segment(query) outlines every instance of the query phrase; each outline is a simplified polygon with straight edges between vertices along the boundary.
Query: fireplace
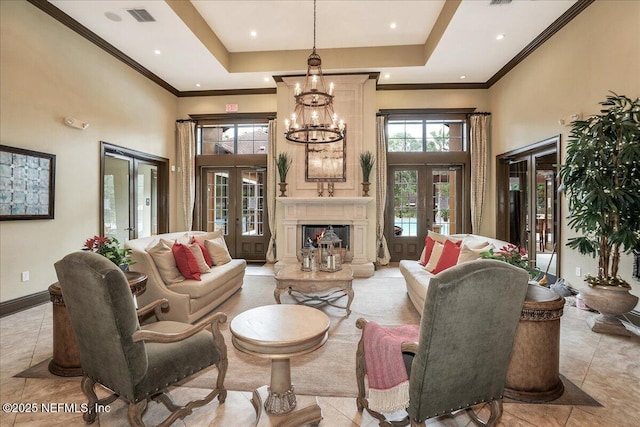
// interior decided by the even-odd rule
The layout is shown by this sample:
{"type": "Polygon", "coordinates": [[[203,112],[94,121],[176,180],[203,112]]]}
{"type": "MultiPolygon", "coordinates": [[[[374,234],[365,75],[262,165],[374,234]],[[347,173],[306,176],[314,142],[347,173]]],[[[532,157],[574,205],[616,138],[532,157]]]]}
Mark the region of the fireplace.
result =
{"type": "Polygon", "coordinates": [[[277,197],[280,208],[282,224],[279,229],[277,244],[278,261],[275,266],[276,274],[279,269],[288,264],[297,263],[297,256],[303,245],[307,236],[313,238],[329,225],[333,226],[335,232],[342,241],[340,245],[344,248],[348,247],[353,257],[351,265],[355,277],[371,277],[374,272],[374,266],[372,261],[375,257],[375,225],[369,218],[375,218],[375,208],[372,197],[277,197]]]}
{"type": "MultiPolygon", "coordinates": [[[[304,247],[309,238],[313,243],[314,247],[319,247],[318,243],[325,231],[330,225],[302,224],[302,238],[301,247],[304,247]]],[[[349,248],[350,242],[349,238],[350,232],[350,226],[346,225],[331,225],[335,234],[342,240],[341,247],[345,248],[349,248]]]]}

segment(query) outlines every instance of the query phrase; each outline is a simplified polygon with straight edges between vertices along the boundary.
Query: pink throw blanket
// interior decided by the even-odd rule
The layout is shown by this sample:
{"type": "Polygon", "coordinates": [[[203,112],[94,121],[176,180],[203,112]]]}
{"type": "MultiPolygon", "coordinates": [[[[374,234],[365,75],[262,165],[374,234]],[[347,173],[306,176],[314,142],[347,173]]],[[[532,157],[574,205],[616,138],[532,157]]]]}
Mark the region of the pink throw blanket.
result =
{"type": "Polygon", "coordinates": [[[419,338],[419,325],[410,325],[390,327],[383,327],[375,322],[368,322],[365,326],[363,333],[365,362],[369,388],[368,406],[375,411],[388,413],[407,408],[409,403],[409,380],[404,363],[401,348],[402,342],[417,342],[419,338]]]}

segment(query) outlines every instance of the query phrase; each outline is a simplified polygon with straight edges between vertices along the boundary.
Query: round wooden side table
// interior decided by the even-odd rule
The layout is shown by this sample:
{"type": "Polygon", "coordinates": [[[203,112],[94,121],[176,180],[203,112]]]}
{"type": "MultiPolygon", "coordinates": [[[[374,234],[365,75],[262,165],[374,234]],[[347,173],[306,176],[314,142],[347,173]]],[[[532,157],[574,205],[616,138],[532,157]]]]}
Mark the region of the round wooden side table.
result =
{"type": "Polygon", "coordinates": [[[313,424],[317,425],[323,417],[316,398],[311,397],[297,398],[291,381],[290,358],[311,352],[322,346],[327,341],[330,322],[326,314],[314,308],[300,305],[267,305],[248,310],[235,317],[230,324],[233,344],[240,351],[256,356],[271,359],[271,379],[269,387],[265,386],[256,389],[253,394],[252,402],[256,411],[257,419],[256,425],[270,425],[271,422],[276,421],[274,425],[280,425],[279,421],[288,426],[313,424]],[[263,405],[267,416],[262,418],[263,405]]]}
{"type": "Polygon", "coordinates": [[[537,285],[530,284],[523,306],[520,320],[516,333],[511,358],[506,377],[504,396],[515,400],[527,402],[544,402],[554,400],[563,395],[564,387],[559,375],[560,319],[563,313],[564,298],[547,288],[537,285]]]}
{"type": "MultiPolygon", "coordinates": [[[[67,377],[82,376],[82,370],[77,342],[73,332],[67,310],[64,301],[62,291],[57,282],[47,287],[50,294],[50,299],[53,304],[53,356],[48,366],[48,370],[55,375],[67,377]]],[[[146,288],[147,276],[141,273],[135,272],[124,272],[134,297],[145,292],[146,288]]]]}

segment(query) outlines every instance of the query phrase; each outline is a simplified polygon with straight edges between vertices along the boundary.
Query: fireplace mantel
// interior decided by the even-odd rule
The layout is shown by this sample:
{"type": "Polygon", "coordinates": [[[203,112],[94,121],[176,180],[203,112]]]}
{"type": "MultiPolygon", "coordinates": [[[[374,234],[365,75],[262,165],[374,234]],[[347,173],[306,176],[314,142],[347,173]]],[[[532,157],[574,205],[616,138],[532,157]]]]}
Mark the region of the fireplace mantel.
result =
{"type": "Polygon", "coordinates": [[[353,255],[352,268],[356,277],[369,277],[374,274],[374,264],[367,259],[367,249],[372,243],[367,240],[370,233],[366,233],[370,222],[375,219],[369,219],[367,206],[375,200],[371,197],[277,197],[277,202],[283,205],[284,217],[283,221],[284,231],[284,248],[278,246],[280,260],[276,265],[276,272],[283,264],[297,263],[297,254],[301,247],[302,239],[301,229],[303,224],[349,225],[351,229],[351,245],[350,250],[353,255]]]}
{"type": "Polygon", "coordinates": [[[316,204],[323,205],[327,204],[332,205],[342,205],[346,204],[363,205],[373,202],[373,197],[276,197],[277,201],[283,203],[284,205],[311,204],[316,204]]]}

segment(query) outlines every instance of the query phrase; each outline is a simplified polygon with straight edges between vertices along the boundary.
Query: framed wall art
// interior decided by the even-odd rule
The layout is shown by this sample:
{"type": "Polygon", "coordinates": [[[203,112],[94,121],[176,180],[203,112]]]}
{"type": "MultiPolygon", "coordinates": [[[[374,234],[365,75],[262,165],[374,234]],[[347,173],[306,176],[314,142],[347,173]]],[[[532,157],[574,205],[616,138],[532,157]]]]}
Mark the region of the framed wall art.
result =
{"type": "Polygon", "coordinates": [[[305,173],[305,180],[308,182],[346,182],[346,130],[344,131],[345,136],[343,140],[331,143],[311,144],[306,144],[305,173]]]}
{"type": "Polygon", "coordinates": [[[8,146],[0,145],[0,221],[11,220],[54,219],[55,182],[55,155],[8,146]]]}

